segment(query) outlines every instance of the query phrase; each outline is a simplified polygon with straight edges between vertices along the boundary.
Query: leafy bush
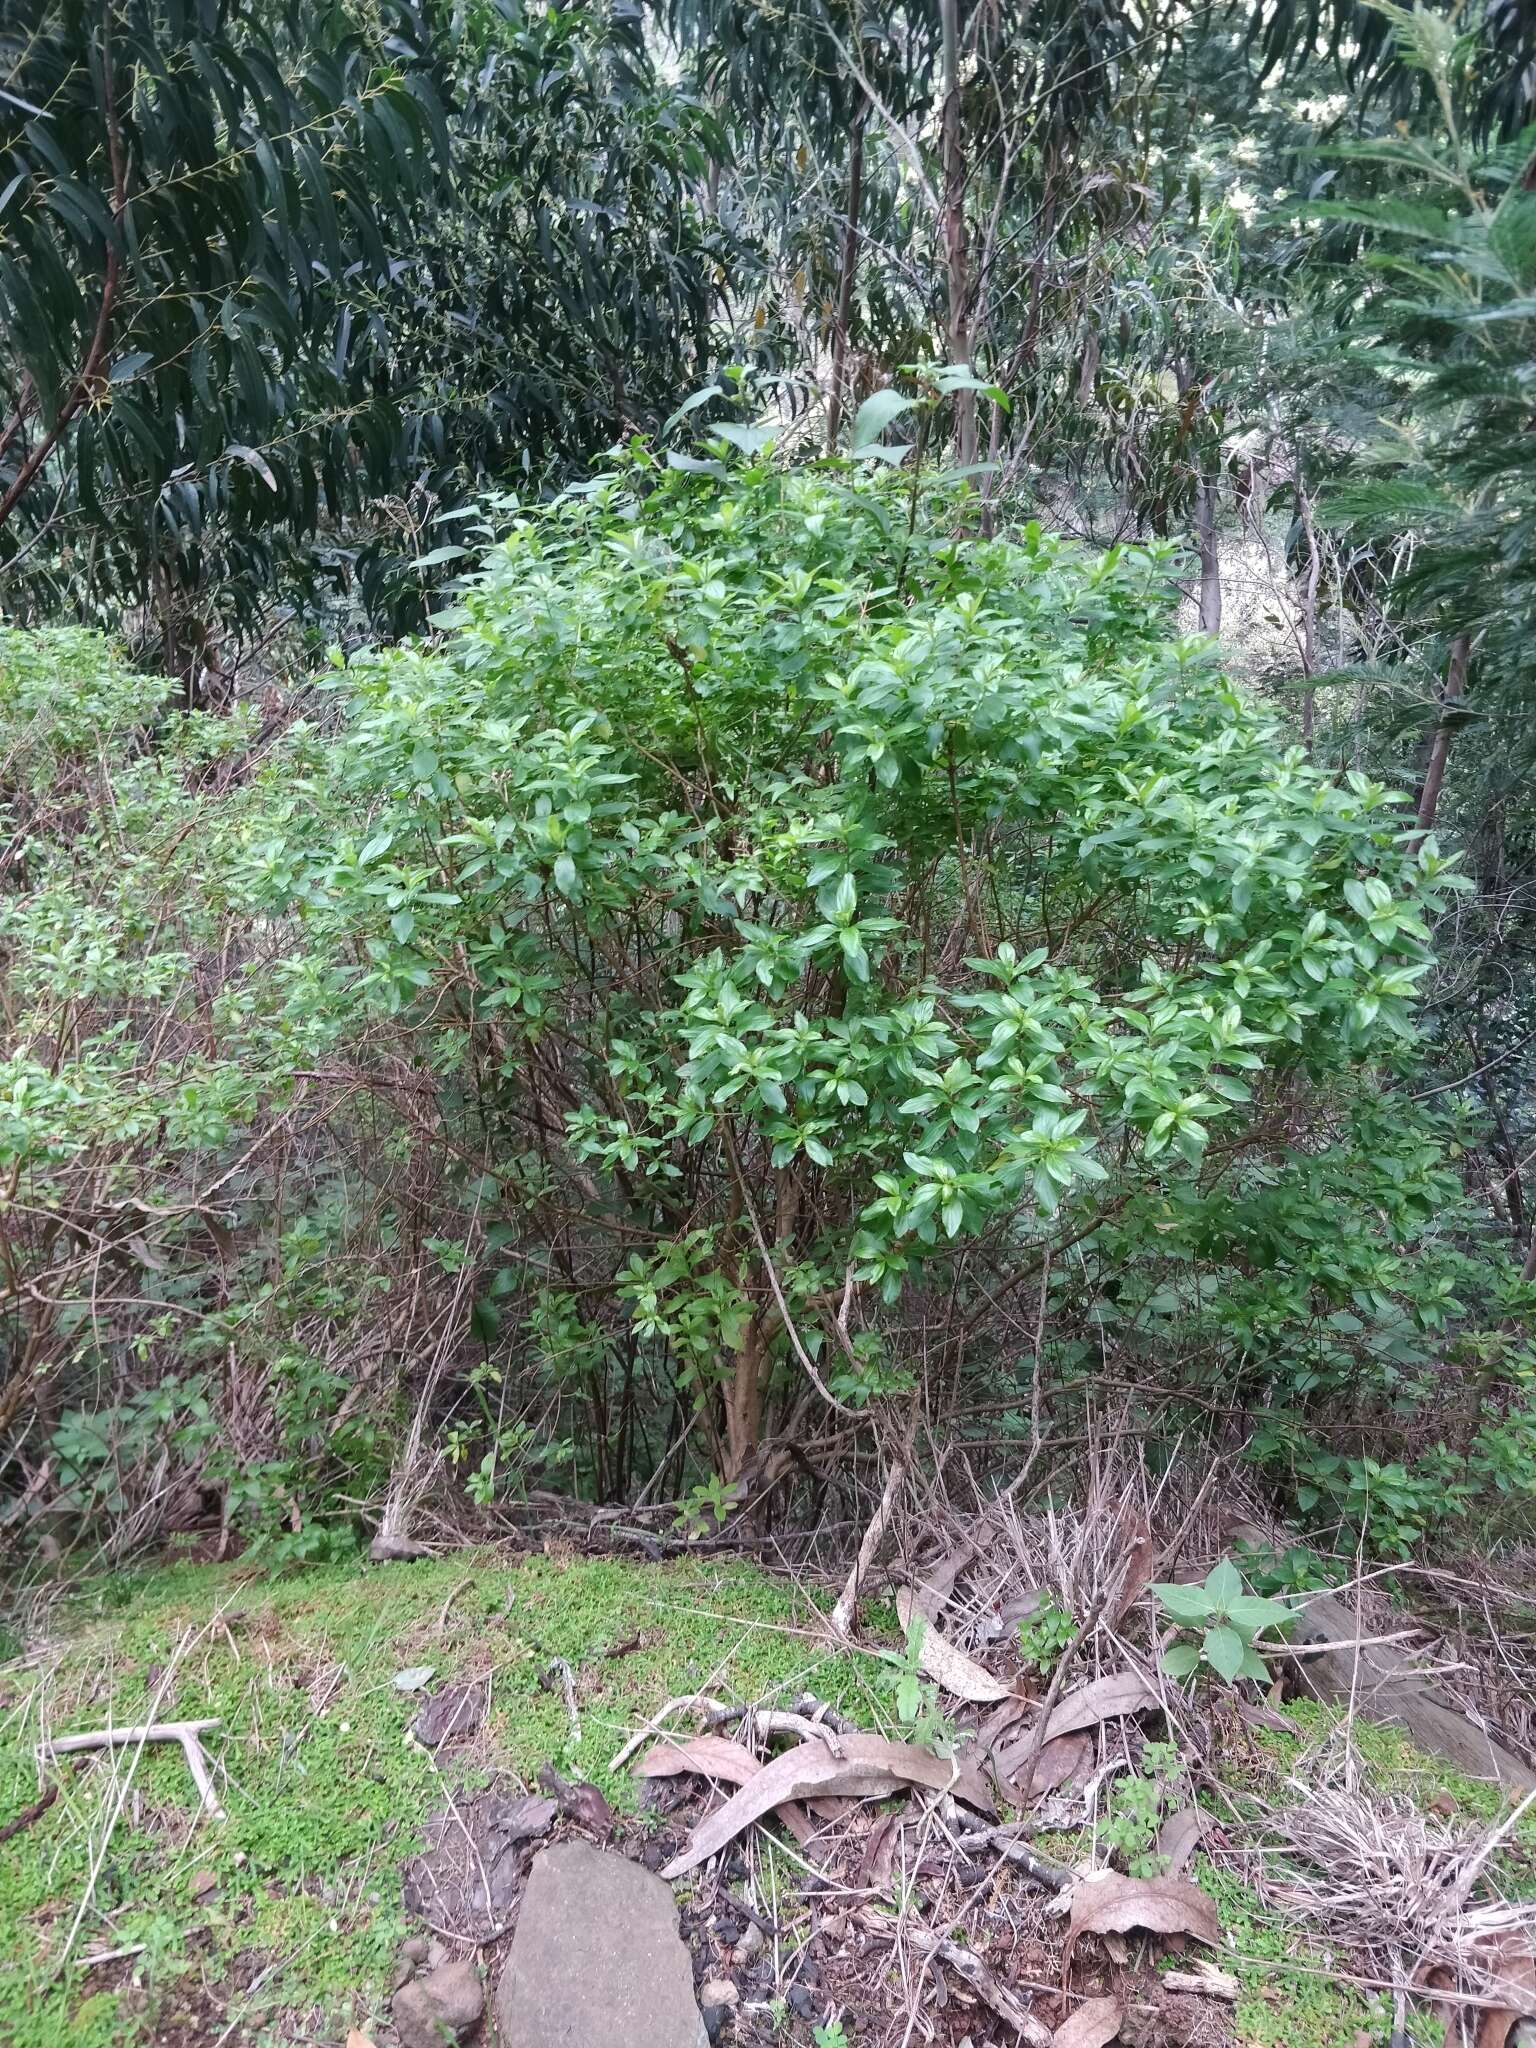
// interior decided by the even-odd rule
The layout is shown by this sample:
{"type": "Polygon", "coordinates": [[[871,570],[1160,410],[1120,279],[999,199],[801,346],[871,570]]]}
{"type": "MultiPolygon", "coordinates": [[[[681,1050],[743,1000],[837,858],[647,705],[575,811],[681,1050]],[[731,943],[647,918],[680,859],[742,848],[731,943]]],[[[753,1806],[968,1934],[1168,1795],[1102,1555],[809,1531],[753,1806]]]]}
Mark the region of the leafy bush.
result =
{"type": "Polygon", "coordinates": [[[380,1487],[405,1396],[484,1505],[555,1473],[602,1498],[707,1479],[708,1520],[784,1482],[826,1485],[873,1407],[918,1398],[964,1440],[979,1410],[1004,1447],[1064,1418],[1099,1379],[1129,1387],[1152,1434],[1261,1404],[1293,1443],[1341,1416],[1380,1428],[1475,1353],[1474,1427],[1499,1338],[1449,1339],[1508,1310],[1458,1245],[1458,1191],[1435,1128],[1379,1088],[1413,1059],[1412,994],[1450,876],[1431,839],[1407,851],[1388,790],[1319,773],[1172,628],[1167,549],[1084,554],[1030,526],[1014,541],[968,538],[966,502],[947,487],[837,464],[782,470],[752,430],[666,465],[637,445],[598,483],[518,522],[441,622],[446,638],[337,667],[313,722],[182,716],[88,641],[10,636],[0,648],[9,867],[0,915],[11,1044],[0,1081],[12,1280],[3,1420],[25,1419],[24,1492],[52,1442],[63,1505],[108,1507],[127,1530],[214,1497],[233,1530],[299,1543],[316,1509],[342,1520],[380,1487]],[[173,1375],[177,1401],[140,1402],[173,1375]]]}
{"type": "MultiPolygon", "coordinates": [[[[701,1408],[722,1471],[741,1476],[760,1445],[977,1360],[1016,1384],[1020,1355],[982,1290],[1032,1285],[1072,1247],[1090,1284],[1057,1304],[1053,1334],[1090,1312],[1108,1329],[1117,1292],[1154,1308],[1171,1260],[1203,1258],[1202,1303],[1261,1316],[1270,1264],[1248,1245],[1313,1240],[1347,1298],[1373,1286],[1379,1323],[1400,1324],[1394,1247],[1373,1211],[1425,1221],[1445,1190],[1421,1129],[1371,1159],[1352,1130],[1373,1116],[1369,1069],[1406,1039],[1425,926],[1449,878],[1432,844],[1405,856],[1391,795],[1358,775],[1339,786],[1290,753],[1169,623],[1166,550],[1083,556],[1031,527],[1015,543],[956,540],[951,505],[937,492],[908,524],[908,483],[728,463],[720,442],[680,473],[638,450],[612,478],[517,526],[464,596],[451,644],[354,666],[345,776],[361,824],[315,884],[333,951],[361,949],[372,1003],[430,1026],[443,1084],[473,1068],[492,1208],[518,1233],[500,1306],[563,1332],[540,1366],[556,1389],[581,1374],[621,1405],[634,1375],[701,1408]]],[[[627,1483],[588,1439],[596,1484],[627,1483]]]]}

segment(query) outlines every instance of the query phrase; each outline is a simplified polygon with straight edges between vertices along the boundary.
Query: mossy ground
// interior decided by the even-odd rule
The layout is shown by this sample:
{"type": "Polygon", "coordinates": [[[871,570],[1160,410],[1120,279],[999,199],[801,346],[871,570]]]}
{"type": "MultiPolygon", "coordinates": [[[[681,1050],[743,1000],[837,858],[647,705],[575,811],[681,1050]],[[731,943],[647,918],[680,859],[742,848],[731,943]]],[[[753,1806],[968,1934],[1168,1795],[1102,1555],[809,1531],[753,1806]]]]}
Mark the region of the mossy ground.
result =
{"type": "MultiPolygon", "coordinates": [[[[491,1710],[476,1755],[531,1780],[544,1761],[597,1784],[620,1810],[636,1806],[634,1781],[608,1766],[621,1741],[668,1697],[699,1689],[750,1701],[810,1688],[871,1726],[891,1728],[892,1669],[872,1655],[831,1653],[817,1633],[811,1598],[751,1566],[689,1559],[658,1565],[553,1554],[516,1558],[488,1551],[378,1570],[352,1564],[283,1573],[188,1564],[95,1584],[56,1606],[49,1646],[0,1675],[0,1823],[36,1797],[39,1736],[158,1716],[219,1717],[211,1746],[227,1773],[225,1823],[203,1822],[179,1749],[146,1748],[128,1780],[127,1753],[67,1763],[57,1804],[0,1852],[0,2040],[6,2048],[109,2048],[198,2041],[206,2048],[335,2042],[382,2019],[403,1923],[399,1879],[424,1817],[443,1802],[437,1763],[406,1736],[421,1699],[394,1686],[396,1672],[430,1665],[438,1678],[491,1674],[491,1710]],[[581,1737],[573,1739],[562,1694],[540,1680],[557,1657],[576,1672],[581,1737]],[[117,1963],[81,1968],[81,1959],[128,1947],[140,1952],[117,1963]],[[123,1809],[109,1834],[105,1818],[120,1795],[123,1809]]],[[[1270,1918],[1230,1872],[1203,1861],[1197,1873],[1216,1901],[1242,1992],[1236,2018],[1242,2048],[1347,2048],[1388,2038],[1389,2018],[1369,1996],[1340,1985],[1336,1967],[1270,1918]]],[[[1492,1818],[1497,1794],[1434,1771],[1391,1731],[1360,1727],[1357,1740],[1377,1780],[1428,1801],[1447,1790],[1463,1812],[1492,1818]]],[[[1262,1736],[1263,1768],[1279,1775],[1327,1726],[1322,1709],[1295,1708],[1298,1734],[1262,1736]]],[[[1536,1884],[1536,1819],[1508,1858],[1507,1888],[1536,1884]]]]}
{"type": "Polygon", "coordinates": [[[889,1718],[885,1666],[863,1655],[831,1655],[811,1632],[812,1608],[786,1583],[742,1565],[457,1553],[452,1559],[379,1569],[334,1566],[281,1576],[190,1564],[98,1587],[54,1613],[58,1642],[29,1666],[0,1676],[0,1821],[37,1796],[35,1745],[42,1734],[179,1716],[221,1718],[211,1745],[228,1773],[227,1822],[202,1823],[179,1748],[146,1748],[110,1840],[103,1837],[115,1776],[104,1756],[67,1763],[57,1804],[0,1854],[0,2034],[7,2048],[89,2048],[161,2038],[169,2016],[213,2011],[233,2042],[339,2041],[381,2015],[400,1938],[400,1873],[422,1819],[443,1801],[434,1761],[406,1735],[421,1700],[394,1687],[397,1671],[430,1664],[440,1676],[491,1672],[492,1704],[481,1748],[529,1779],[544,1761],[598,1784],[618,1807],[634,1805],[634,1782],[608,1765],[625,1735],[670,1696],[700,1688],[747,1700],[808,1686],[871,1723],[889,1718]],[[581,1739],[574,1743],[562,1695],[539,1684],[551,1659],[566,1658],[577,1674],[581,1739]],[[67,1967],[58,1969],[94,1859],[101,1864],[67,1967]],[[123,1964],[82,1970],[78,1958],[141,1943],[142,1953],[123,1964]]]}

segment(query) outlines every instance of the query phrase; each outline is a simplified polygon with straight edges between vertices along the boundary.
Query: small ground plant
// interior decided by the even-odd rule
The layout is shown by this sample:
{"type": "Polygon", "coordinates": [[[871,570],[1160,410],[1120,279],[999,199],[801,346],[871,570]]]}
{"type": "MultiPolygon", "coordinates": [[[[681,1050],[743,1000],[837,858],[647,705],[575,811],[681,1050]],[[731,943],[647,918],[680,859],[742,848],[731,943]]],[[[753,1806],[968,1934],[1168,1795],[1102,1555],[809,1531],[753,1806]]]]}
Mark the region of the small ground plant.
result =
{"type": "Polygon", "coordinates": [[[1201,1585],[1162,1583],[1151,1588],[1162,1608],[1181,1630],[1180,1638],[1163,1651],[1163,1668],[1174,1678],[1190,1677],[1204,1667],[1228,1683],[1242,1676],[1268,1683],[1269,1669],[1255,1645],[1259,1636],[1286,1628],[1293,1618],[1290,1610],[1280,1602],[1250,1594],[1234,1562],[1222,1558],[1201,1585]]]}

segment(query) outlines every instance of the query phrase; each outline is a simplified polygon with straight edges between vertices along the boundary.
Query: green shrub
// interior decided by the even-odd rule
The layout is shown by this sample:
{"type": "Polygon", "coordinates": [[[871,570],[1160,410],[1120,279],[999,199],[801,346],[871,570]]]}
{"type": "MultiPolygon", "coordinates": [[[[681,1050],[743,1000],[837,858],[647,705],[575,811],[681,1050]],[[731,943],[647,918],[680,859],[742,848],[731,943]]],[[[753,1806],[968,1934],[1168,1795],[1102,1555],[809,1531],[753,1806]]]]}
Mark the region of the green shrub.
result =
{"type": "Polygon", "coordinates": [[[0,1067],[0,1151],[11,1275],[1,1415],[53,1456],[60,1503],[134,1537],[209,1498],[235,1533],[328,1555],[384,1480],[407,1399],[481,1505],[543,1480],[621,1498],[651,1478],[712,1527],[746,1495],[784,1480],[826,1485],[871,1408],[913,1395],[962,1440],[1063,1427],[1094,1384],[1128,1387],[1143,1428],[1172,1438],[1263,1406],[1267,1466],[1286,1490],[1317,1430],[1393,1431],[1428,1400],[1464,1400],[1485,1484],[1520,1487],[1529,1468],[1519,1423],[1498,1424],[1520,1293],[1476,1260],[1445,1136],[1392,1085],[1414,1067],[1412,996],[1450,876],[1431,839],[1410,852],[1388,790],[1313,769],[1173,626],[1167,549],[1086,554],[1029,526],[1012,541],[968,537],[965,502],[943,487],[831,465],[787,470],[716,444],[681,470],[636,447],[592,487],[521,519],[464,590],[442,640],[336,666],[309,720],[185,717],[79,635],[0,646],[7,843],[25,846],[0,895],[8,1048],[0,1067]]]}
{"type": "MultiPolygon", "coordinates": [[[[721,1471],[743,1475],[764,1441],[802,1433],[829,1403],[854,1413],[926,1375],[1018,1386],[1025,1344],[989,1302],[1049,1275],[1055,1357],[1120,1315],[1215,1314],[1227,1333],[1197,1373],[1228,1387],[1255,1353],[1283,1381],[1291,1343],[1333,1292],[1373,1305],[1333,1342],[1344,1374],[1384,1329],[1409,1323],[1398,1243],[1446,1208],[1447,1181],[1431,1136],[1411,1122],[1366,1151],[1378,1068],[1403,1056],[1431,912],[1451,879],[1431,842],[1410,858],[1387,790],[1316,772],[1172,629],[1168,551],[1119,548],[1091,558],[1029,526],[1015,542],[956,539],[956,507],[908,482],[711,459],[680,474],[635,450],[610,478],[517,525],[464,595],[448,643],[353,665],[344,776],[358,822],[313,890],[331,949],[364,951],[368,1000],[409,1020],[448,1094],[474,1087],[486,1206],[511,1230],[491,1305],[525,1331],[542,1384],[616,1413],[635,1381],[700,1408],[721,1471]]],[[[610,1429],[587,1428],[593,1482],[622,1486],[610,1429]]]]}

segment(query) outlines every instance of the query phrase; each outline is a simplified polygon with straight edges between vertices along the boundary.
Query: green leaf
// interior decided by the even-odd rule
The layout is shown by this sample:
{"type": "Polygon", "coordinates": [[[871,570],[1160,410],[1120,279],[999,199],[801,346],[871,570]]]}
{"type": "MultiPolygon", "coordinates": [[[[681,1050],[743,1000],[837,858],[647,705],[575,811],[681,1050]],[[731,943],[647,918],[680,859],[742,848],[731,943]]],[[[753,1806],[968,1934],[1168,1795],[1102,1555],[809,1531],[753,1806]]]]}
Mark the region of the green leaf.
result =
{"type": "Polygon", "coordinates": [[[1162,1667],[1171,1678],[1182,1679],[1190,1676],[1199,1668],[1200,1652],[1195,1645],[1185,1642],[1176,1642],[1162,1653],[1162,1667]]]}
{"type": "Polygon", "coordinates": [[[1213,1569],[1206,1579],[1204,1589],[1211,1603],[1213,1611],[1225,1613],[1230,1611],[1231,1603],[1243,1596],[1244,1588],[1241,1575],[1230,1559],[1223,1558],[1213,1569]]]}
{"type": "Polygon", "coordinates": [[[735,423],[722,423],[709,429],[710,434],[731,444],[750,457],[760,454],[777,438],[777,429],[771,425],[748,426],[735,423]]]}
{"type": "Polygon", "coordinates": [[[912,408],[916,401],[892,389],[887,388],[875,392],[859,407],[851,428],[850,445],[853,454],[868,451],[894,420],[912,408]]]}
{"type": "Polygon", "coordinates": [[[1216,1626],[1206,1632],[1202,1646],[1204,1659],[1229,1683],[1239,1675],[1248,1647],[1236,1630],[1225,1626],[1216,1626]]]}
{"type": "Polygon", "coordinates": [[[1295,1617],[1281,1602],[1247,1595],[1230,1602],[1227,1611],[1228,1619],[1250,1636],[1266,1629],[1278,1629],[1287,1626],[1295,1617]]]}
{"type": "Polygon", "coordinates": [[[279,488],[276,477],[266,459],[255,449],[244,444],[232,443],[225,450],[226,456],[239,461],[256,472],[275,495],[279,488]]]}
{"type": "Polygon", "coordinates": [[[1524,289],[1536,283],[1536,195],[1517,186],[1511,188],[1499,206],[1488,229],[1489,244],[1517,288],[1524,289]]]}
{"type": "Polygon", "coordinates": [[[661,427],[661,438],[665,439],[679,422],[713,399],[725,395],[718,384],[711,383],[690,395],[670,414],[661,427]]]}
{"type": "Polygon", "coordinates": [[[1204,1586],[1168,1583],[1154,1585],[1151,1589],[1166,1612],[1179,1621],[1205,1622],[1212,1614],[1212,1604],[1204,1586]]]}
{"type": "Polygon", "coordinates": [[[847,970],[856,981],[863,983],[869,980],[869,963],[865,949],[857,931],[849,928],[839,932],[839,941],[847,970]]]}

